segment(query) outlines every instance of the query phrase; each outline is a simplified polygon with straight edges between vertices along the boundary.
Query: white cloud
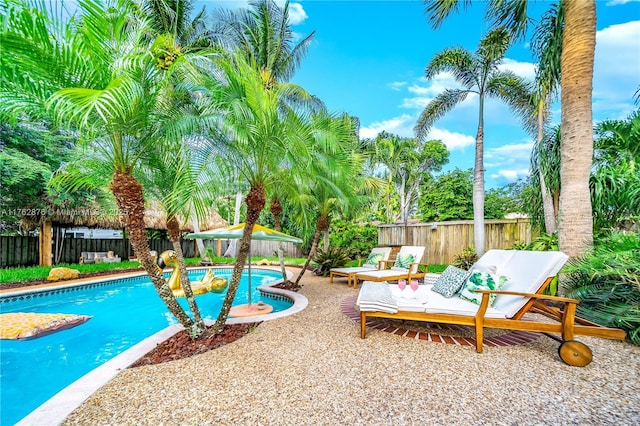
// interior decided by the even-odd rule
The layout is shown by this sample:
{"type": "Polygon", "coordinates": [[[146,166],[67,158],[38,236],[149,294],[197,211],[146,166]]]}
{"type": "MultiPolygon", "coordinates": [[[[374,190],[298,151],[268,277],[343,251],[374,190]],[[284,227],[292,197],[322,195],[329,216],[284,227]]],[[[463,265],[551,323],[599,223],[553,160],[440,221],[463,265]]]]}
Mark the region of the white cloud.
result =
{"type": "Polygon", "coordinates": [[[395,82],[389,83],[389,87],[393,90],[395,91],[399,91],[405,86],[408,84],[406,81],[401,81],[403,82],[395,82]]]}
{"type": "Polygon", "coordinates": [[[523,142],[510,144],[488,149],[485,152],[485,167],[488,169],[497,169],[497,171],[490,173],[491,178],[502,183],[509,183],[525,177],[529,174],[529,168],[531,151],[533,144],[532,142],[523,142]]]}
{"type": "Polygon", "coordinates": [[[636,1],[640,1],[640,0],[611,0],[606,3],[606,6],[612,6],[621,5],[636,1]]]}
{"type": "Polygon", "coordinates": [[[449,151],[458,150],[462,150],[467,147],[475,144],[475,137],[467,135],[461,133],[453,132],[443,129],[433,127],[429,133],[426,139],[429,140],[441,140],[446,146],[449,151]]]}
{"type": "Polygon", "coordinates": [[[408,114],[402,114],[401,116],[386,120],[372,123],[367,127],[361,127],[359,134],[361,138],[374,138],[383,130],[402,137],[414,137],[413,129],[416,119],[415,117],[408,114]]]}
{"type": "MultiPolygon", "coordinates": [[[[426,80],[423,76],[411,85],[407,87],[407,91],[415,96],[404,98],[399,107],[409,109],[415,109],[421,111],[437,96],[449,88],[455,89],[461,87],[455,80],[450,73],[440,73],[430,80],[426,80]]],[[[470,94],[457,108],[461,106],[467,106],[473,103],[476,97],[476,94],[470,94]]]]}
{"type": "Polygon", "coordinates": [[[495,179],[497,181],[509,183],[514,182],[521,178],[526,178],[529,173],[529,169],[501,169],[497,173],[491,174],[491,178],[495,179]]]}
{"type": "Polygon", "coordinates": [[[505,58],[498,68],[501,70],[507,70],[511,71],[517,75],[526,79],[531,80],[535,79],[536,67],[534,63],[526,62],[522,62],[515,60],[505,58]]]}
{"type": "Polygon", "coordinates": [[[597,32],[594,71],[593,93],[594,113],[596,120],[606,118],[623,117],[629,114],[634,108],[632,96],[637,89],[639,81],[638,74],[640,67],[640,20],[610,26],[597,32]]]}
{"type": "Polygon", "coordinates": [[[302,23],[308,17],[301,4],[299,3],[289,3],[289,23],[292,25],[296,25],[302,23]]]}

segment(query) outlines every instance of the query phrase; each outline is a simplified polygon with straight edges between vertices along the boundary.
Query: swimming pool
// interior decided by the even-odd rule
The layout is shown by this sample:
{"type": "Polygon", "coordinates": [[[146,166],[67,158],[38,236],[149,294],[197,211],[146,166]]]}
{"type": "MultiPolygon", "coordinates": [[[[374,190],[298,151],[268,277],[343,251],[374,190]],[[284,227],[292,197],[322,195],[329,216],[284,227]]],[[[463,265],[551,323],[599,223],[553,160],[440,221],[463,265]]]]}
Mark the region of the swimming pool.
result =
{"type": "MultiPolygon", "coordinates": [[[[0,312],[17,312],[65,313],[91,315],[92,319],[77,327],[31,340],[18,341],[2,340],[0,344],[0,424],[13,424],[72,382],[149,336],[177,322],[167,310],[147,276],[139,276],[106,281],[100,281],[84,285],[0,298],[0,312]]],[[[258,286],[276,282],[281,276],[280,271],[252,268],[252,302],[262,300],[274,307],[274,311],[281,311],[291,307],[292,301],[284,296],[257,290],[258,286]]],[[[204,319],[216,320],[225,294],[207,293],[196,298],[204,319]]],[[[247,303],[247,276],[243,276],[233,304],[247,303]]],[[[216,275],[231,277],[232,268],[216,269],[216,275]]],[[[204,270],[189,271],[190,279],[195,280],[203,276],[204,270]]],[[[185,299],[180,299],[180,303],[187,307],[185,299]]]]}

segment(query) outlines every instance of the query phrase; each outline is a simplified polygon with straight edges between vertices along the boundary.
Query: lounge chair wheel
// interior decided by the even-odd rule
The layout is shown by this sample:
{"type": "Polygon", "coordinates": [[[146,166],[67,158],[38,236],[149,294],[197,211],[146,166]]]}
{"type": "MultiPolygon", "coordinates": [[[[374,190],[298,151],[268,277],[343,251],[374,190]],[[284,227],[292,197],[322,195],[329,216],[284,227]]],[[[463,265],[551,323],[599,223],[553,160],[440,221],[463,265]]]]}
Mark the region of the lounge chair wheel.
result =
{"type": "Polygon", "coordinates": [[[567,365],[583,367],[589,364],[592,360],[592,352],[588,346],[576,340],[569,340],[562,343],[559,348],[558,351],[560,357],[567,365]]]}

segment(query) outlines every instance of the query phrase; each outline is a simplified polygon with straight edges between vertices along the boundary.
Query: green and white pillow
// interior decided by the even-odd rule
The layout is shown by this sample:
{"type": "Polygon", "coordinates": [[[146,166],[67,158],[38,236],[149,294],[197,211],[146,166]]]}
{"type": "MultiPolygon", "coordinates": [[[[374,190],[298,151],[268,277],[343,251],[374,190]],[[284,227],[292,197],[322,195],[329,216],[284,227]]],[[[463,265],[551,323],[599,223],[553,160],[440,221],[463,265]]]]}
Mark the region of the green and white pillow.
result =
{"type": "MultiPolygon", "coordinates": [[[[459,296],[461,298],[480,305],[482,298],[482,294],[474,292],[474,290],[500,290],[508,282],[508,278],[505,276],[501,276],[487,272],[481,271],[474,269],[469,276],[459,296]]],[[[492,306],[497,295],[491,293],[489,301],[489,306],[492,306]]]]}
{"type": "Polygon", "coordinates": [[[409,269],[409,268],[411,264],[414,260],[414,254],[399,253],[396,258],[396,260],[394,264],[394,269],[400,268],[403,269],[409,269]]]}
{"type": "Polygon", "coordinates": [[[438,278],[433,286],[432,291],[442,294],[445,298],[450,298],[460,291],[460,290],[464,285],[466,280],[469,275],[469,272],[451,265],[450,264],[438,278]]]}
{"type": "Polygon", "coordinates": [[[366,267],[378,267],[378,262],[384,259],[384,254],[379,252],[375,253],[371,253],[365,262],[363,266],[366,267]]]}

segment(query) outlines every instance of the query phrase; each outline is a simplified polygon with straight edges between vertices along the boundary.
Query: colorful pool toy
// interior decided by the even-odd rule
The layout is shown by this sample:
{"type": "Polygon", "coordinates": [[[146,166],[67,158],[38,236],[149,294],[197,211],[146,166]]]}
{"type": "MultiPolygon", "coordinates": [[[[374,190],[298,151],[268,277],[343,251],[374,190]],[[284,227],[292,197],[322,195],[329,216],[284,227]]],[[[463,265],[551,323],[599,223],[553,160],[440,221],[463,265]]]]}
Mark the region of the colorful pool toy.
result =
{"type": "MultiPolygon", "coordinates": [[[[199,295],[211,292],[220,293],[224,291],[228,284],[228,279],[221,277],[216,277],[212,269],[208,269],[200,281],[195,281],[191,282],[191,287],[194,295],[199,295]]],[[[180,282],[180,276],[177,257],[173,250],[168,250],[160,254],[158,260],[158,264],[161,269],[166,266],[170,266],[174,268],[172,273],[168,281],[169,286],[175,297],[186,297],[180,282]]]]}

